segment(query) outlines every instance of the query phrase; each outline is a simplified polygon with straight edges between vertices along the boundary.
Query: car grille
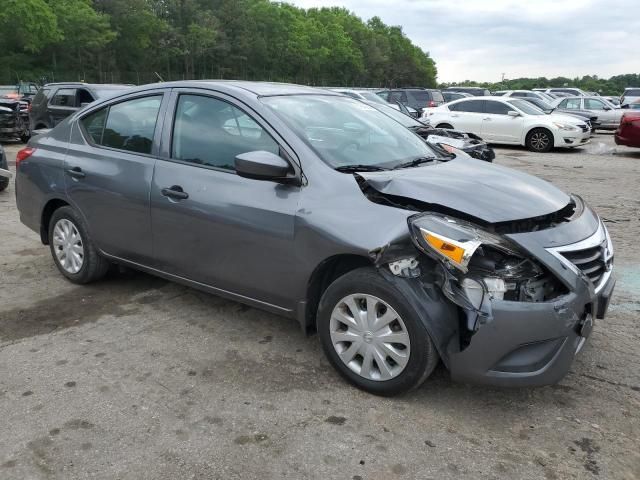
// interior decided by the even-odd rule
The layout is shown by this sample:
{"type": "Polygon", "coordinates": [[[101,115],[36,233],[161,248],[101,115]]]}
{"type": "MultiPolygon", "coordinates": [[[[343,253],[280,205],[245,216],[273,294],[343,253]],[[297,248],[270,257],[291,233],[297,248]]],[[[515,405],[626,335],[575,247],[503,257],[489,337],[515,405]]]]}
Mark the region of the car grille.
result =
{"type": "Polygon", "coordinates": [[[610,237],[604,225],[601,222],[596,232],[591,236],[584,240],[573,244],[556,247],[546,248],[549,252],[577,273],[583,273],[594,285],[597,294],[606,284],[612,273],[613,265],[613,248],[610,237]]]}
{"type": "Polygon", "coordinates": [[[581,250],[560,252],[562,255],[580,270],[596,285],[598,285],[607,269],[605,258],[605,250],[606,242],[602,242],[602,244],[597,246],[581,250]]]}

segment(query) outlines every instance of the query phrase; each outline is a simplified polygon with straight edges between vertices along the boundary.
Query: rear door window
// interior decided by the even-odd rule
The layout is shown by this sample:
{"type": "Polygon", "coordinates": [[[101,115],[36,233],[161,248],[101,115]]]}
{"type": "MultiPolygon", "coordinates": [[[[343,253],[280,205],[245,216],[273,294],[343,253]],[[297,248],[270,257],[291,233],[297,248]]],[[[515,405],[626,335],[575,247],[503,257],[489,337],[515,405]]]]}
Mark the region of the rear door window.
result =
{"type": "Polygon", "coordinates": [[[69,107],[76,107],[76,88],[60,88],[55,94],[50,104],[54,106],[69,107]]]}
{"type": "Polygon", "coordinates": [[[162,94],[146,97],[133,99],[109,106],[82,118],[80,122],[85,132],[95,144],[120,150],[144,154],[150,154],[152,149],[154,135],[159,111],[162,99],[162,94]]]}
{"type": "Polygon", "coordinates": [[[578,97],[573,99],[568,99],[562,102],[562,103],[566,104],[561,108],[574,109],[576,110],[581,109],[581,101],[578,97]]]}
{"type": "Polygon", "coordinates": [[[452,105],[449,110],[452,110],[461,112],[478,113],[482,113],[484,110],[484,106],[485,100],[468,100],[452,105]]]}

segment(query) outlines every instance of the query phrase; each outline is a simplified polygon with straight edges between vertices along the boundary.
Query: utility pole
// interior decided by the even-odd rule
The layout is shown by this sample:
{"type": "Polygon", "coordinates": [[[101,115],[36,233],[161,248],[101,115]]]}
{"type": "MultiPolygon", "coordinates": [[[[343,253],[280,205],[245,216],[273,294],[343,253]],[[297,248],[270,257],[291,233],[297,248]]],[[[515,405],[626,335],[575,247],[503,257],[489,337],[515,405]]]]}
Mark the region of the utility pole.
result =
{"type": "Polygon", "coordinates": [[[505,74],[503,71],[502,75],[501,82],[504,82],[505,78],[505,74]]]}

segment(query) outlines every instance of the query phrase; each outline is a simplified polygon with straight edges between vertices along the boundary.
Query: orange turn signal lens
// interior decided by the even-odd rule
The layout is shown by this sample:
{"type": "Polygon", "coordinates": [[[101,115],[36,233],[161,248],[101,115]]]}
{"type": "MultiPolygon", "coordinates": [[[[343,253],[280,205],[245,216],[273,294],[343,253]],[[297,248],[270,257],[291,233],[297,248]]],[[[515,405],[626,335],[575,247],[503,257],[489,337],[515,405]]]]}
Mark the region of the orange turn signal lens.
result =
{"type": "Polygon", "coordinates": [[[465,249],[463,248],[448,242],[434,235],[424,231],[422,231],[422,235],[427,244],[429,245],[437,251],[457,264],[462,264],[464,259],[465,249]]]}

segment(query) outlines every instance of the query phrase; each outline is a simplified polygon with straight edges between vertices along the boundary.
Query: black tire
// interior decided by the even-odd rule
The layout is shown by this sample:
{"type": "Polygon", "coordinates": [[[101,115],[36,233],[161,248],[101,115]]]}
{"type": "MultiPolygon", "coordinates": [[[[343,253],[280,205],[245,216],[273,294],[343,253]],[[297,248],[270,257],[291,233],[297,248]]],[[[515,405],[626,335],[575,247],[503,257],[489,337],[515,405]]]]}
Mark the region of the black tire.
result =
{"type": "Polygon", "coordinates": [[[86,284],[100,279],[106,274],[111,264],[99,254],[90,237],[85,223],[81,216],[70,206],[66,206],[58,209],[54,212],[50,220],[49,227],[49,244],[51,253],[54,261],[59,271],[69,280],[73,283],[80,284],[86,284]],[[54,246],[54,229],[57,223],[64,219],[70,221],[76,229],[80,236],[84,252],[82,265],[77,273],[71,273],[64,268],[57,257],[55,249],[59,247],[54,246]]]}
{"type": "Polygon", "coordinates": [[[434,345],[417,312],[411,307],[411,303],[404,294],[372,267],[354,270],[335,280],[327,289],[323,295],[318,308],[317,326],[321,342],[325,353],[331,363],[342,376],[359,388],[373,394],[384,396],[393,396],[419,387],[433,371],[440,359],[434,345]],[[340,358],[334,347],[331,339],[330,324],[332,313],[336,305],[349,295],[360,293],[377,297],[390,305],[401,318],[406,328],[410,342],[410,353],[406,366],[398,375],[388,380],[370,380],[351,370],[340,358]]]}
{"type": "Polygon", "coordinates": [[[9,179],[4,177],[0,177],[0,192],[4,191],[8,186],[9,184],[9,179]]]}
{"type": "Polygon", "coordinates": [[[438,124],[435,128],[449,129],[453,129],[453,126],[449,124],[445,123],[441,123],[443,124],[438,124]]]}
{"type": "Polygon", "coordinates": [[[549,130],[545,128],[536,128],[527,133],[525,144],[530,151],[541,153],[549,152],[554,146],[554,140],[553,133],[549,130]]]}

